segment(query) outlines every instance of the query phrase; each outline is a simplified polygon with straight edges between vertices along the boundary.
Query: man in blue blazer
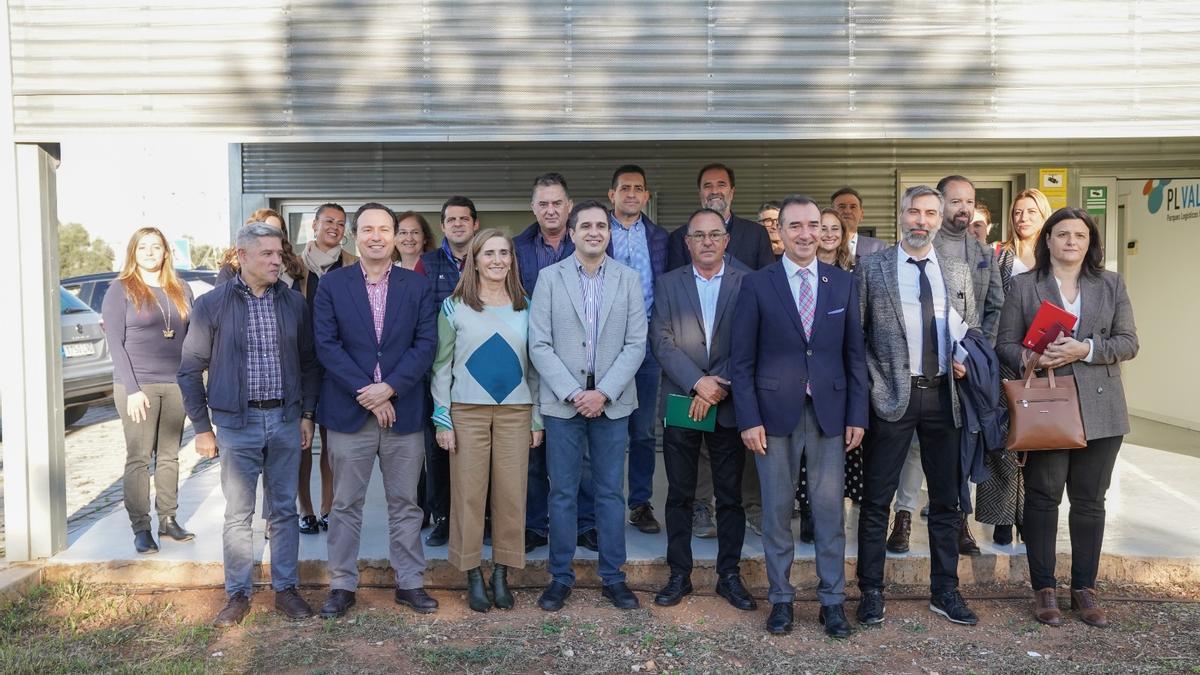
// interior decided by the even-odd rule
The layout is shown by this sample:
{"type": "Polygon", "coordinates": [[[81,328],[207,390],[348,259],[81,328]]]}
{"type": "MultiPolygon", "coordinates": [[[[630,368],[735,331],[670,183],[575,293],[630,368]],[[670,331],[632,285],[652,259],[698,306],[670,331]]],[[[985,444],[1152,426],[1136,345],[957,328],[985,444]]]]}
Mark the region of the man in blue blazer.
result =
{"type": "Polygon", "coordinates": [[[420,538],[422,512],[417,500],[418,483],[424,458],[423,377],[430,369],[436,350],[437,332],[432,290],[427,278],[391,263],[397,216],[384,205],[368,202],[356,212],[352,229],[361,258],[359,263],[330,272],[322,280],[314,303],[316,354],[327,370],[317,408],[317,420],[327,428],[335,480],[335,491],[328,542],[330,594],[321,611],[322,618],[341,617],[354,604],[358,578],[358,553],[364,499],[377,456],[389,511],[389,560],[396,579],[395,601],[422,613],[437,611],[437,602],[423,591],[423,575],[426,565],[420,538]]]}
{"type": "MultiPolygon", "coordinates": [[[[630,164],[619,167],[614,171],[608,196],[613,209],[610,213],[611,238],[607,252],[610,257],[638,272],[646,316],[650,316],[654,302],[654,285],[657,278],[666,271],[668,236],[665,230],[653,223],[643,211],[650,198],[645,172],[640,166],[630,164]]],[[[655,418],[658,407],[658,392],[662,369],[648,346],[644,359],[635,377],[639,405],[629,418],[628,487],[629,522],[642,532],[653,534],[661,531],[650,504],[655,464],[655,418]]]]}
{"type": "Polygon", "coordinates": [[[744,279],[734,316],[731,375],[734,407],[743,442],[755,455],[763,501],[763,542],[772,606],[766,629],[774,634],[791,631],[795,590],[788,578],[795,551],[790,522],[795,491],[802,460],[807,462],[808,490],[814,517],[820,620],[829,636],[843,638],[851,634],[844,610],[844,565],[843,482],[845,453],[861,444],[869,415],[867,369],[856,282],[849,273],[815,259],[820,228],[820,208],[811,199],[793,194],[782,201],[779,227],[786,246],[783,259],[744,279]]]}

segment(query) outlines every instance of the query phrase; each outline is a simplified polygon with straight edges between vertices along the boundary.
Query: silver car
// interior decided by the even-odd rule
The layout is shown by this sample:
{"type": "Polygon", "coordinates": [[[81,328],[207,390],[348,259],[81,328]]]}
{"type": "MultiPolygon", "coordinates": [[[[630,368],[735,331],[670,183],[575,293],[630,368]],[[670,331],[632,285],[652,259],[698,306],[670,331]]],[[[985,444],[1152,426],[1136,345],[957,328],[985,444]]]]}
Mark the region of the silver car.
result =
{"type": "Polygon", "coordinates": [[[81,300],[60,286],[61,318],[61,353],[63,361],[63,385],[66,425],[72,425],[84,416],[90,404],[111,399],[113,394],[113,365],[103,330],[103,323],[100,315],[81,300]]]}

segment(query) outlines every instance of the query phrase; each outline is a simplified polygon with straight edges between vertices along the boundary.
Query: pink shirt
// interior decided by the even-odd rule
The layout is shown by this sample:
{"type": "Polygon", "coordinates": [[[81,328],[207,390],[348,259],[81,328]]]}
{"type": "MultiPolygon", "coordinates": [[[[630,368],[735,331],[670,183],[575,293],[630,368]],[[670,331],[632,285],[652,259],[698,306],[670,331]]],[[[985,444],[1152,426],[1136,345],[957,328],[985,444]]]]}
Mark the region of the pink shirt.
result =
{"type": "MultiPolygon", "coordinates": [[[[372,283],[367,276],[365,268],[363,270],[365,285],[374,324],[377,344],[381,341],[387,300],[388,284],[392,267],[390,264],[379,281],[372,283]]],[[[382,379],[380,367],[377,360],[373,375],[375,383],[380,383],[382,379]]]]}

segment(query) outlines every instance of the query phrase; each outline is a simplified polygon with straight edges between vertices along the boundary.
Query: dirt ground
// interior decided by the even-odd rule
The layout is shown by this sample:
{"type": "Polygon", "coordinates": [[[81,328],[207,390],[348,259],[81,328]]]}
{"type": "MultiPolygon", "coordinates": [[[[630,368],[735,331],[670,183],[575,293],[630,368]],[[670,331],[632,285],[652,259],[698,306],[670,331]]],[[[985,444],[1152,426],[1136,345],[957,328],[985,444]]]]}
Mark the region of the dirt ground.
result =
{"type": "MultiPolygon", "coordinates": [[[[1074,618],[1057,630],[1032,620],[1024,588],[978,587],[967,594],[982,623],[974,628],[952,625],[932,614],[920,589],[890,589],[886,624],[881,628],[859,630],[846,642],[824,638],[816,621],[816,602],[797,602],[795,632],[785,637],[768,636],[763,627],[768,607],[744,614],[706,591],[669,610],[652,605],[652,594],[639,592],[644,608],[626,612],[615,610],[594,590],[577,590],[561,613],[545,613],[534,606],[538,589],[520,589],[517,609],[478,614],[467,609],[462,591],[433,591],[442,608],[437,615],[421,616],[395,604],[389,589],[361,589],[356,607],[343,620],[291,622],[273,610],[273,594],[268,590],[255,593],[252,615],[241,626],[221,631],[208,624],[225,600],[220,589],[130,593],[69,582],[36,588],[27,598],[0,610],[0,673],[53,672],[513,673],[748,672],[758,673],[1163,672],[1200,673],[1200,588],[1102,588],[1112,625],[1107,629],[1090,628],[1074,618]]],[[[326,589],[305,589],[302,594],[318,608],[326,589]]]]}

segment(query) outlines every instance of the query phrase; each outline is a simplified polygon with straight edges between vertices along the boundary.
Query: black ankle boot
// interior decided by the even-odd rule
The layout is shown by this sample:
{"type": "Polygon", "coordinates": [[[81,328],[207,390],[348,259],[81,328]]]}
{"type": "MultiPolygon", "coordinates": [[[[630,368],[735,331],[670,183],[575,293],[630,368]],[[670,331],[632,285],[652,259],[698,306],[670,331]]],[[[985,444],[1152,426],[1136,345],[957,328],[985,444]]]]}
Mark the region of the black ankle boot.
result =
{"type": "Polygon", "coordinates": [[[507,567],[501,564],[494,564],[492,574],[492,591],[495,607],[502,609],[512,609],[514,605],[514,598],[507,585],[507,567]]]}
{"type": "Polygon", "coordinates": [[[995,525],[993,535],[993,540],[995,544],[1003,546],[1010,545],[1013,541],[1013,527],[1010,525],[995,525]]]}
{"type": "Polygon", "coordinates": [[[483,579],[480,568],[478,567],[467,571],[467,596],[469,607],[476,612],[487,612],[491,608],[492,602],[488,595],[483,579]]]}

